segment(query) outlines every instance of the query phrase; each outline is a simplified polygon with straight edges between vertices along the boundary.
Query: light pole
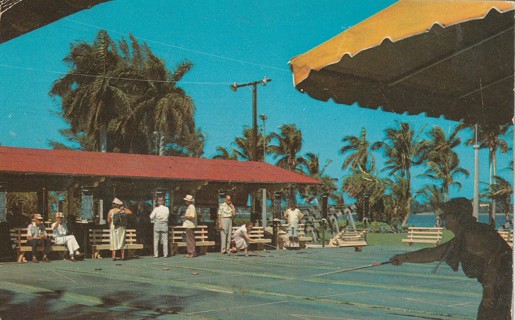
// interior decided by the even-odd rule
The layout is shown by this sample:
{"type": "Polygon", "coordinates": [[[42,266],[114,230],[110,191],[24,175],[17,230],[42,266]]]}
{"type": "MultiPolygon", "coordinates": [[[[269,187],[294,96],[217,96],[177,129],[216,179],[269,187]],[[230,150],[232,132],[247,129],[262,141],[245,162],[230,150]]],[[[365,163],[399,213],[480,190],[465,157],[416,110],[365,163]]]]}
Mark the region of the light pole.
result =
{"type": "Polygon", "coordinates": [[[263,122],[263,140],[264,138],[263,145],[263,162],[266,162],[266,143],[267,145],[266,136],[266,121],[268,118],[269,117],[265,114],[261,114],[259,117],[263,122]]]}
{"type": "Polygon", "coordinates": [[[230,86],[233,91],[236,92],[238,88],[243,87],[252,86],[253,98],[253,135],[252,154],[249,160],[254,161],[258,161],[257,154],[257,84],[261,84],[266,87],[266,83],[273,81],[265,76],[262,80],[252,82],[243,84],[239,84],[235,82],[230,86]]]}
{"type": "MultiPolygon", "coordinates": [[[[267,203],[266,192],[266,188],[263,188],[262,191],[262,220],[261,218],[263,230],[266,228],[266,215],[267,203]]],[[[263,145],[263,162],[266,162],[266,142],[267,144],[266,137],[266,121],[269,117],[265,114],[261,114],[259,117],[263,122],[263,140],[264,138],[263,145]]]]}

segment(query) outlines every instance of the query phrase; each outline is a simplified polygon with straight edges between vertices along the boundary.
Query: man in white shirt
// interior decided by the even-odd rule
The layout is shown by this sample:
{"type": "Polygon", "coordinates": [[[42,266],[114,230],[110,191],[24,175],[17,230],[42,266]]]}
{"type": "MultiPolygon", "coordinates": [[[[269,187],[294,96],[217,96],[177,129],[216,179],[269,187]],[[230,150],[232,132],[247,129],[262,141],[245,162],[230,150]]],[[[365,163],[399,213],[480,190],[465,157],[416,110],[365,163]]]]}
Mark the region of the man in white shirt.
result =
{"type": "Polygon", "coordinates": [[[44,223],[43,222],[43,217],[39,214],[34,214],[33,221],[27,228],[27,242],[32,248],[32,263],[38,263],[37,256],[37,246],[43,245],[44,249],[44,255],[42,261],[49,262],[48,257],[49,252],[51,247],[51,242],[47,235],[44,223]]]}
{"type": "Polygon", "coordinates": [[[158,206],[154,209],[150,215],[150,219],[154,224],[154,258],[158,258],[159,254],[159,242],[161,242],[163,249],[163,255],[165,258],[168,257],[168,228],[169,212],[169,208],[164,205],[164,198],[158,198],[157,202],[158,206]]]}
{"type": "Polygon", "coordinates": [[[221,253],[225,254],[229,251],[232,234],[232,220],[235,216],[236,212],[235,208],[231,201],[231,195],[226,195],[224,203],[220,204],[218,211],[218,229],[220,230],[221,242],[221,253]]]}
{"type": "Polygon", "coordinates": [[[288,224],[288,233],[290,242],[290,246],[295,246],[298,242],[298,237],[299,223],[300,221],[304,216],[301,211],[297,208],[295,203],[291,203],[289,208],[286,211],[284,216],[285,216],[286,221],[288,224]]]}

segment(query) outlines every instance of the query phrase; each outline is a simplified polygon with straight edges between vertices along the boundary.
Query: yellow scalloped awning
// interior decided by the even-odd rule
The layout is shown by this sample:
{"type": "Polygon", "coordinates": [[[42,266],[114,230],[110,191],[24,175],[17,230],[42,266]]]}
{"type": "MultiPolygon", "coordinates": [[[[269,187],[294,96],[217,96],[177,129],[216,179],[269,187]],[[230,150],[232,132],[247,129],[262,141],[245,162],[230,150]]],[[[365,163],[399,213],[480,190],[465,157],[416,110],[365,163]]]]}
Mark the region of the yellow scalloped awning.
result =
{"type": "Polygon", "coordinates": [[[389,7],[309,51],[290,60],[293,73],[295,86],[307,78],[311,70],[319,70],[328,65],[338,62],[346,54],[353,56],[364,50],[378,46],[386,39],[394,42],[429,31],[435,24],[446,27],[472,20],[483,19],[492,9],[501,12],[515,11],[515,2],[507,1],[439,1],[417,0],[402,0],[389,7]]]}

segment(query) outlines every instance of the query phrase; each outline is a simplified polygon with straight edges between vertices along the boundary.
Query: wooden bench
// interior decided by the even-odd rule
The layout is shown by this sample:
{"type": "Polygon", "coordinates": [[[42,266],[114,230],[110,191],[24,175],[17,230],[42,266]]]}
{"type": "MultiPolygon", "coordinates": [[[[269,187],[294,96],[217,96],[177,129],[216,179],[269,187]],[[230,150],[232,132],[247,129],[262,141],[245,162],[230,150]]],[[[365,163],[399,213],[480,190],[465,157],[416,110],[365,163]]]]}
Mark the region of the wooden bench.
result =
{"type": "MultiPolygon", "coordinates": [[[[27,228],[11,228],[10,231],[10,237],[12,244],[12,248],[16,250],[17,258],[17,262],[21,263],[23,262],[27,262],[25,255],[26,252],[32,252],[32,247],[28,245],[27,234],[27,228]]],[[[60,245],[52,244],[51,247],[51,252],[59,252],[59,258],[63,260],[65,255],[68,250],[64,245],[60,245]]],[[[40,252],[45,251],[42,245],[36,249],[40,252]]],[[[51,240],[51,234],[47,233],[51,240]]]]}
{"type": "MultiPolygon", "coordinates": [[[[175,255],[180,247],[186,247],[186,237],[185,233],[187,228],[180,226],[170,226],[170,238],[171,256],[175,255]]],[[[208,226],[204,225],[200,225],[194,228],[195,238],[196,244],[195,242],[196,247],[200,247],[200,254],[207,254],[207,248],[211,246],[215,246],[215,242],[208,239],[209,232],[208,231],[208,226]]]]}
{"type": "Polygon", "coordinates": [[[408,237],[405,239],[401,239],[402,242],[406,242],[410,247],[415,243],[425,243],[432,244],[436,246],[441,242],[443,234],[443,227],[408,227],[408,237]]]}
{"type": "Polygon", "coordinates": [[[505,240],[510,247],[513,247],[513,230],[498,230],[499,235],[505,240]]]}
{"type": "MultiPolygon", "coordinates": [[[[288,232],[289,226],[288,224],[284,224],[280,226],[279,235],[279,248],[285,248],[286,243],[290,242],[289,241],[289,237],[288,232]]],[[[312,237],[308,236],[306,236],[305,229],[305,224],[299,224],[298,237],[300,248],[306,248],[306,244],[307,242],[311,242],[313,241],[312,237]]]]}
{"type": "MultiPolygon", "coordinates": [[[[254,242],[249,243],[252,244],[256,244],[257,248],[257,250],[264,250],[264,248],[265,244],[269,244],[273,241],[270,239],[265,238],[265,233],[263,227],[253,227],[251,231],[248,234],[249,238],[254,242]]],[[[232,228],[232,239],[234,242],[234,237],[235,233],[239,227],[238,228],[237,226],[232,228]]]]}
{"type": "Polygon", "coordinates": [[[363,247],[367,246],[366,237],[366,230],[356,230],[347,229],[343,230],[330,240],[329,239],[328,247],[354,247],[356,252],[361,252],[363,247]]]}
{"type": "MultiPolygon", "coordinates": [[[[100,259],[102,258],[100,254],[101,250],[110,250],[110,229],[89,229],[89,242],[91,246],[92,254],[92,259],[100,259]]],[[[143,244],[137,243],[137,234],[136,229],[126,229],[125,249],[128,250],[128,257],[133,257],[135,250],[143,249],[143,244]]]]}

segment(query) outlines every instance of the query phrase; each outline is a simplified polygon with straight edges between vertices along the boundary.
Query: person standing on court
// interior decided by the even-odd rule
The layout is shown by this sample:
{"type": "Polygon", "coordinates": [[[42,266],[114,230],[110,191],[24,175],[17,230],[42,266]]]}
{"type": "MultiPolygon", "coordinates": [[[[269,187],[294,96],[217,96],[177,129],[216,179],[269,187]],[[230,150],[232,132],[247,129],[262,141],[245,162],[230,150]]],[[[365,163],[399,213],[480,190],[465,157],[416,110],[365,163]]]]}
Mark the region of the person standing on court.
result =
{"type": "Polygon", "coordinates": [[[112,252],[112,260],[115,261],[116,259],[116,251],[121,250],[121,259],[125,261],[125,252],[126,230],[128,218],[126,215],[132,214],[132,211],[124,206],[122,201],[115,197],[112,203],[113,208],[108,212],[107,219],[110,226],[110,248],[112,252]]]}
{"type": "Polygon", "coordinates": [[[196,227],[195,223],[196,217],[196,209],[193,204],[194,200],[193,196],[189,195],[182,199],[186,202],[187,208],[184,216],[179,217],[184,220],[183,225],[184,229],[185,227],[187,249],[187,253],[184,257],[191,258],[196,257],[196,251],[195,246],[196,248],[194,228],[196,227]]]}
{"type": "Polygon", "coordinates": [[[225,254],[228,252],[231,246],[232,228],[232,220],[235,216],[236,210],[234,206],[231,201],[231,195],[226,195],[224,203],[220,204],[218,211],[218,229],[220,230],[221,246],[221,253],[225,254]]]}
{"type": "Polygon", "coordinates": [[[291,202],[289,207],[286,211],[284,215],[285,219],[288,224],[289,246],[298,246],[299,227],[299,223],[304,216],[300,210],[296,206],[295,202],[291,202]]]}
{"type": "Polygon", "coordinates": [[[511,319],[512,287],[513,287],[512,276],[513,270],[512,249],[503,239],[493,227],[478,222],[472,214],[473,210],[470,200],[463,198],[453,198],[441,206],[441,216],[447,228],[454,234],[454,238],[433,248],[426,248],[411,252],[396,255],[390,258],[391,263],[396,266],[400,265],[405,262],[410,263],[426,263],[438,261],[447,263],[454,271],[458,271],[460,265],[466,276],[475,279],[483,285],[482,298],[476,319],[487,320],[504,320],[511,319]]]}
{"type": "Polygon", "coordinates": [[[154,258],[159,258],[159,242],[161,242],[163,249],[163,255],[166,259],[169,253],[168,248],[168,222],[170,213],[169,208],[165,206],[165,202],[163,198],[158,198],[157,202],[158,206],[154,208],[150,216],[151,221],[154,223],[153,244],[154,250],[154,258]]]}

